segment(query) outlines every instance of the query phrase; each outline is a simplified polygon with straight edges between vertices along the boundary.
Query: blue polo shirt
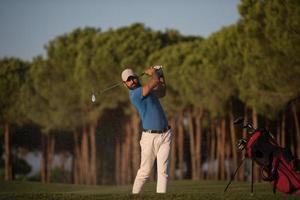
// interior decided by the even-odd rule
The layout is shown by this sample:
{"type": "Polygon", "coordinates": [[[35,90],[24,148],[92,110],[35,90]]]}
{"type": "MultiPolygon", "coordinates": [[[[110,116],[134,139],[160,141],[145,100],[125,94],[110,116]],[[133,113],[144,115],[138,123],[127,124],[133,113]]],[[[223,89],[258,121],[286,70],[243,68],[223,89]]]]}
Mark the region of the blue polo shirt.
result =
{"type": "Polygon", "coordinates": [[[140,116],[142,123],[143,129],[160,130],[164,130],[168,125],[166,117],[163,109],[159,101],[157,96],[151,91],[147,96],[143,96],[142,93],[142,87],[138,87],[138,88],[129,91],[129,95],[131,103],[134,105],[138,112],[140,116]]]}

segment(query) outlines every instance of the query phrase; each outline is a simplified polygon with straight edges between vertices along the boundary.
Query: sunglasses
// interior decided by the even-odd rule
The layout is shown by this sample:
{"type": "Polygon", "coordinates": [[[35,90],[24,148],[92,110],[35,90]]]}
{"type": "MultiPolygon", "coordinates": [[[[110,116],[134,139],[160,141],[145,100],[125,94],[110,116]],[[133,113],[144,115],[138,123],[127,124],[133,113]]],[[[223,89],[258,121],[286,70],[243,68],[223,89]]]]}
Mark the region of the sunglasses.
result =
{"type": "Polygon", "coordinates": [[[138,78],[135,76],[129,76],[126,81],[127,82],[136,80],[138,78]]]}

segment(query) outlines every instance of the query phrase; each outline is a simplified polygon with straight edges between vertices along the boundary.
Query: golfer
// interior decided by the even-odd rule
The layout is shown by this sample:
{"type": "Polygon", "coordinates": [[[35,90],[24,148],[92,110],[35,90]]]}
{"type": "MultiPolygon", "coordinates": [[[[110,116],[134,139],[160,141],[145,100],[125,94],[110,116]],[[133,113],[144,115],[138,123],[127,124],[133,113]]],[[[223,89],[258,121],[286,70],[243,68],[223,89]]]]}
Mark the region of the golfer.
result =
{"type": "Polygon", "coordinates": [[[144,184],[149,177],[156,158],[157,160],[157,184],[156,193],[166,193],[167,189],[168,174],[169,156],[171,147],[172,133],[167,121],[166,116],[158,98],[165,96],[166,86],[161,66],[157,66],[148,68],[143,72],[150,76],[150,80],[143,87],[140,83],[138,76],[130,69],[126,69],[122,72],[121,76],[124,83],[129,90],[129,94],[130,100],[137,110],[141,119],[143,130],[140,142],[141,150],[141,163],[134,182],[132,193],[136,194],[141,192],[144,184]]]}

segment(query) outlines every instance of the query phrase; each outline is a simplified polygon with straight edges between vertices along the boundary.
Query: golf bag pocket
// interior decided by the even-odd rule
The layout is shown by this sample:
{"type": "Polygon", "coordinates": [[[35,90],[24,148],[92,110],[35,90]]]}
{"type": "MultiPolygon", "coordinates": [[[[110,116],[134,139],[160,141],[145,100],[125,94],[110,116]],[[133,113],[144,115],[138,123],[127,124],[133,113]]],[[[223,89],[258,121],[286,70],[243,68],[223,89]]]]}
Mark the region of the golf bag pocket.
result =
{"type": "Polygon", "coordinates": [[[270,181],[273,186],[273,190],[274,192],[277,190],[286,193],[300,195],[300,173],[295,172],[295,164],[294,160],[290,160],[290,155],[284,155],[287,153],[283,151],[282,150],[279,154],[273,157],[272,164],[270,167],[262,167],[261,169],[263,180],[268,181],[270,181]]]}
{"type": "Polygon", "coordinates": [[[261,173],[263,181],[269,181],[273,186],[273,193],[277,190],[285,193],[294,194],[300,195],[300,173],[297,172],[297,162],[294,158],[290,150],[285,148],[280,147],[272,137],[266,132],[256,131],[252,136],[247,144],[247,148],[248,156],[256,162],[261,168],[261,173]]]}
{"type": "Polygon", "coordinates": [[[272,162],[272,160],[275,154],[279,151],[280,147],[276,144],[273,141],[268,135],[262,132],[255,132],[253,136],[250,140],[247,147],[248,151],[248,156],[256,162],[261,166],[270,166],[272,162]]]}

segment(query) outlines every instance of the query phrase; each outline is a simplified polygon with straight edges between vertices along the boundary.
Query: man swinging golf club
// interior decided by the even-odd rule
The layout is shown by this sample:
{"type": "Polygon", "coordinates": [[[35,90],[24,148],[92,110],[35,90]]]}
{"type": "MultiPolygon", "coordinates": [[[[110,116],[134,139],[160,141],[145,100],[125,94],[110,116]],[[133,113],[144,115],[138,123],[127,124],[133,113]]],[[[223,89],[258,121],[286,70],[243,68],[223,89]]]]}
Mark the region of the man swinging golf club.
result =
{"type": "Polygon", "coordinates": [[[143,130],[140,142],[141,150],[141,163],[134,182],[132,193],[136,194],[141,192],[144,184],[149,177],[156,158],[157,160],[157,184],[156,193],[166,193],[167,189],[168,173],[169,157],[171,146],[172,132],[169,126],[163,109],[158,99],[165,96],[166,86],[161,66],[149,67],[143,72],[151,77],[149,81],[143,86],[141,86],[138,76],[130,69],[126,69],[122,72],[121,76],[125,86],[129,89],[129,97],[131,102],[137,110],[141,118],[143,130]]]}

